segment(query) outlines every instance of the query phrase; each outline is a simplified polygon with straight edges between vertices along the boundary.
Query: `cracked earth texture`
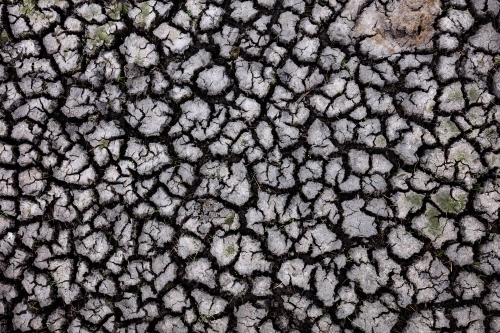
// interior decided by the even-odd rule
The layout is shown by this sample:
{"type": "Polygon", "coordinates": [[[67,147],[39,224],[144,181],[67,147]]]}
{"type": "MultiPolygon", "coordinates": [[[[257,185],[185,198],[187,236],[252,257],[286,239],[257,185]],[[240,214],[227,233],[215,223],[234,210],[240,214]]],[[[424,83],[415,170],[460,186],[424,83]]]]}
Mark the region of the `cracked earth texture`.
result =
{"type": "Polygon", "coordinates": [[[238,333],[355,333],[500,332],[500,32],[500,0],[108,0],[0,0],[0,332],[137,333],[233,332],[238,333]]]}

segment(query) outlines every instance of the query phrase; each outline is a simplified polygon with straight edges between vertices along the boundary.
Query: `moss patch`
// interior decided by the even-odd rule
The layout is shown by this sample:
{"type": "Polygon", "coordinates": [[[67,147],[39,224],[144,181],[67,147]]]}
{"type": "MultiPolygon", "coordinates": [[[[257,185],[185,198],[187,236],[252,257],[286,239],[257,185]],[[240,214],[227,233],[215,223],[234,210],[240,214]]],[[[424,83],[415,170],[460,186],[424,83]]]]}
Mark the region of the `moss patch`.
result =
{"type": "Polygon", "coordinates": [[[452,133],[460,133],[460,130],[454,122],[448,119],[444,121],[444,125],[447,130],[452,133]]]}
{"type": "Polygon", "coordinates": [[[94,37],[92,38],[95,44],[101,44],[99,43],[109,44],[111,41],[111,37],[107,32],[106,28],[104,27],[97,27],[92,35],[94,37]]]}
{"type": "Polygon", "coordinates": [[[146,26],[146,21],[150,12],[151,8],[149,4],[150,3],[145,2],[139,5],[140,12],[139,17],[140,24],[144,27],[146,26]]]}
{"type": "Polygon", "coordinates": [[[424,195],[416,193],[410,193],[405,196],[405,200],[411,205],[411,207],[419,208],[422,206],[424,197],[426,197],[424,195]]]}
{"type": "Polygon", "coordinates": [[[455,160],[455,161],[462,162],[466,160],[468,156],[468,154],[464,152],[459,152],[453,156],[455,160]]]}
{"type": "Polygon", "coordinates": [[[235,59],[238,58],[238,57],[240,53],[240,48],[235,46],[231,48],[230,55],[231,59],[235,59]]]}
{"type": "Polygon", "coordinates": [[[454,102],[458,102],[460,103],[464,101],[463,98],[462,92],[459,90],[458,89],[451,91],[448,95],[449,100],[450,100],[454,102]]]}
{"type": "Polygon", "coordinates": [[[228,224],[230,227],[233,223],[235,218],[235,212],[233,211],[231,211],[226,217],[224,220],[224,223],[228,224]]]}
{"type": "Polygon", "coordinates": [[[99,141],[99,145],[98,148],[103,149],[108,148],[109,144],[109,140],[103,139],[99,141]]]}
{"type": "Polygon", "coordinates": [[[458,199],[453,198],[449,192],[442,191],[444,192],[438,192],[433,199],[442,211],[448,213],[458,213],[462,211],[464,207],[467,200],[466,195],[462,194],[458,196],[458,199]]]}
{"type": "Polygon", "coordinates": [[[6,42],[10,40],[9,36],[6,30],[3,30],[0,34],[0,42],[6,42]]]}
{"type": "Polygon", "coordinates": [[[468,90],[468,98],[470,102],[475,103],[479,99],[480,95],[480,91],[476,88],[472,88],[468,90]]]}
{"type": "Polygon", "coordinates": [[[236,253],[236,249],[235,244],[231,243],[233,244],[228,245],[224,250],[224,254],[229,257],[230,256],[234,255],[236,253]]]}
{"type": "Polygon", "coordinates": [[[375,146],[378,147],[385,147],[387,144],[387,142],[384,136],[382,135],[378,135],[380,136],[377,136],[374,142],[375,146]]]}
{"type": "Polygon", "coordinates": [[[429,233],[437,237],[441,234],[442,230],[442,228],[439,221],[439,217],[440,213],[435,207],[430,207],[425,214],[425,218],[426,217],[428,222],[427,225],[427,229],[429,233]]]}
{"type": "Polygon", "coordinates": [[[111,19],[116,20],[120,19],[121,15],[121,14],[125,14],[129,9],[128,5],[124,3],[116,2],[108,12],[108,15],[111,19]]]}
{"type": "Polygon", "coordinates": [[[35,13],[36,6],[35,8],[35,2],[31,0],[23,0],[23,2],[21,6],[20,7],[20,13],[24,15],[31,16],[35,13]]]}
{"type": "Polygon", "coordinates": [[[489,127],[484,133],[485,137],[490,140],[496,139],[498,136],[497,132],[495,127],[489,127]]]}

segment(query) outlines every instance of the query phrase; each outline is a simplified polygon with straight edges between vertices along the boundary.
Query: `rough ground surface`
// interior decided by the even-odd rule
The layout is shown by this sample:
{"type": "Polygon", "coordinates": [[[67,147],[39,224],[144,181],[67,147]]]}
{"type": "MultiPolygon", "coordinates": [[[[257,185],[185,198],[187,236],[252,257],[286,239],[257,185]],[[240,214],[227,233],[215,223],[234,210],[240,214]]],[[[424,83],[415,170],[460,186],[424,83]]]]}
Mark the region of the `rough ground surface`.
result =
{"type": "Polygon", "coordinates": [[[152,0],[147,1],[1,0],[0,13],[0,332],[138,333],[229,332],[270,333],[274,332],[355,333],[500,332],[500,135],[500,2],[496,0],[152,0]]]}

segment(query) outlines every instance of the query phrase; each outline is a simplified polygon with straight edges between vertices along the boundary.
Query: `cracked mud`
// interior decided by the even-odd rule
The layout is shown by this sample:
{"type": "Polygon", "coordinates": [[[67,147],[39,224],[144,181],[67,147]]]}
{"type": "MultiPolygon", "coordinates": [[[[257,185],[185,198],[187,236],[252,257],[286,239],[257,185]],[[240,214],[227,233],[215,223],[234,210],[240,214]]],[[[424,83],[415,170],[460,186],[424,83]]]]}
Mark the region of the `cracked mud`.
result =
{"type": "Polygon", "coordinates": [[[137,333],[233,332],[238,333],[355,333],[500,332],[500,98],[500,2],[496,0],[108,0],[0,0],[0,332],[137,333]]]}

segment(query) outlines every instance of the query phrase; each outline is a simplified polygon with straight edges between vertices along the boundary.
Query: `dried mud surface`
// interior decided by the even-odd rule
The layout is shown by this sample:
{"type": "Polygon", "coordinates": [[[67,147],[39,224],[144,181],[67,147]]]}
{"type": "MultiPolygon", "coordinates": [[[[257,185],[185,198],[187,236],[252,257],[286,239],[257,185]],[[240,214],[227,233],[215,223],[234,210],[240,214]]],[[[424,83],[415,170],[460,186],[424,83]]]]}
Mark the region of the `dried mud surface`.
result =
{"type": "Polygon", "coordinates": [[[500,2],[496,0],[204,0],[171,1],[0,0],[0,332],[137,333],[231,332],[266,333],[280,332],[355,333],[500,332],[500,136],[500,2]]]}

